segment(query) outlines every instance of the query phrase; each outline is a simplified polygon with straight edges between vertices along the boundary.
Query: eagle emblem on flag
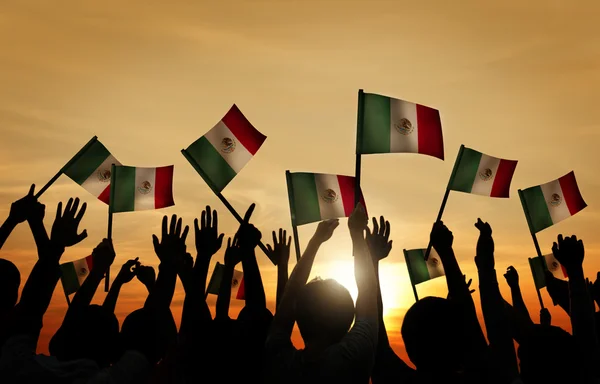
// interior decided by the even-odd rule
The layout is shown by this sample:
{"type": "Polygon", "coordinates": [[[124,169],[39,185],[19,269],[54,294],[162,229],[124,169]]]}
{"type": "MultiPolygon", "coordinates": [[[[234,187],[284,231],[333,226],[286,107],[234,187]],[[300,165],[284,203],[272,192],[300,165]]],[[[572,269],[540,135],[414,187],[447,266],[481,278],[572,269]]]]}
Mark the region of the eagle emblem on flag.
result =
{"type": "Polygon", "coordinates": [[[561,196],[558,194],[554,193],[551,197],[550,204],[551,205],[554,207],[558,206],[561,204],[562,200],[561,196]]]}
{"type": "Polygon", "coordinates": [[[480,178],[485,181],[487,181],[491,179],[493,174],[492,170],[490,168],[486,168],[479,173],[480,178]]]}
{"type": "Polygon", "coordinates": [[[232,139],[228,137],[226,137],[222,139],[221,144],[221,151],[224,153],[231,153],[235,150],[236,146],[236,142],[232,139]]]}
{"type": "Polygon", "coordinates": [[[238,284],[238,280],[235,278],[233,278],[232,281],[232,287],[236,287],[238,284]]]}
{"type": "Polygon", "coordinates": [[[404,135],[409,135],[414,129],[414,127],[409,119],[405,118],[401,118],[399,121],[394,124],[395,127],[398,132],[404,135]]]}
{"type": "Polygon", "coordinates": [[[109,182],[111,178],[111,171],[112,170],[108,169],[97,170],[97,177],[100,182],[109,182]]]}
{"type": "Polygon", "coordinates": [[[338,200],[338,196],[336,192],[334,190],[330,189],[326,189],[322,195],[323,196],[321,196],[324,201],[328,203],[333,203],[337,201],[338,200]]]}
{"type": "Polygon", "coordinates": [[[87,274],[88,272],[86,268],[81,268],[80,271],[80,276],[83,276],[87,274]]]}
{"type": "Polygon", "coordinates": [[[145,195],[151,192],[152,188],[152,184],[148,181],[143,181],[140,186],[137,188],[140,193],[145,195]]]}

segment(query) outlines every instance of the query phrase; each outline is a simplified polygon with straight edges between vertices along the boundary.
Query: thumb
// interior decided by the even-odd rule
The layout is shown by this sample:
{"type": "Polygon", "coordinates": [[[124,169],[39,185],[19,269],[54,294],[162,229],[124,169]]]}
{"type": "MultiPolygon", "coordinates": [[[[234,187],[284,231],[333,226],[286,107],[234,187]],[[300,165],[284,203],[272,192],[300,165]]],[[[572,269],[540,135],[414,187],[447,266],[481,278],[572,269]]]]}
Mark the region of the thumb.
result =
{"type": "Polygon", "coordinates": [[[155,251],[158,249],[159,245],[159,241],[156,235],[153,234],[152,237],[154,247],[155,251]]]}
{"type": "Polygon", "coordinates": [[[87,230],[83,230],[83,232],[81,234],[77,235],[76,239],[76,243],[78,243],[82,241],[86,238],[87,238],[88,234],[87,235],[87,230]]]}

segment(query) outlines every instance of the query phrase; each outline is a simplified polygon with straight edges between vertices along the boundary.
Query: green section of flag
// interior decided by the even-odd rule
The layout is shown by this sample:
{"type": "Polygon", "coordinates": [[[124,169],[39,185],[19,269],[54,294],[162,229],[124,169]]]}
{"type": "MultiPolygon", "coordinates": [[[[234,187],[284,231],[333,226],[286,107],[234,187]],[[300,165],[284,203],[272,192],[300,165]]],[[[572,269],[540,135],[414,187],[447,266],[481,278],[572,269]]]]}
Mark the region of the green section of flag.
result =
{"type": "Polygon", "coordinates": [[[408,263],[408,267],[412,277],[412,281],[414,285],[427,281],[431,279],[430,275],[425,258],[425,250],[421,249],[415,249],[406,251],[406,256],[408,263]]]}
{"type": "Polygon", "coordinates": [[[391,149],[391,135],[390,130],[391,125],[390,98],[375,94],[366,94],[364,96],[363,121],[360,153],[364,154],[375,153],[389,153],[391,149]]]}
{"type": "Polygon", "coordinates": [[[60,265],[61,273],[62,273],[61,278],[62,285],[64,290],[67,295],[74,293],[78,290],[80,286],[75,267],[74,263],[70,262],[72,263],[67,263],[60,265]]]}
{"type": "Polygon", "coordinates": [[[537,289],[540,289],[546,287],[546,283],[545,272],[547,269],[546,263],[544,257],[536,257],[534,258],[530,258],[529,261],[535,285],[537,289]]]}
{"type": "Polygon", "coordinates": [[[462,154],[458,160],[460,162],[456,166],[456,172],[453,178],[449,184],[449,189],[452,190],[470,193],[474,184],[482,154],[479,152],[465,147],[462,152],[462,154]]]}
{"type": "Polygon", "coordinates": [[[322,220],[321,219],[321,215],[315,179],[314,174],[310,173],[291,173],[291,180],[293,191],[293,207],[295,215],[295,221],[296,225],[301,225],[322,220]]]}
{"type": "Polygon", "coordinates": [[[111,153],[106,149],[102,143],[97,140],[96,139],[82,155],[67,168],[63,172],[79,185],[83,184],[88,178],[106,159],[111,153]]]}
{"type": "Polygon", "coordinates": [[[195,161],[198,167],[200,167],[202,177],[210,180],[205,180],[210,186],[213,185],[217,192],[221,192],[230,181],[236,176],[236,172],[231,167],[208,140],[203,136],[190,145],[186,150],[187,154],[195,161]]]}
{"type": "Polygon", "coordinates": [[[224,265],[221,264],[217,262],[209,283],[207,290],[208,293],[218,295],[223,278],[224,274],[224,265]]]}
{"type": "Polygon", "coordinates": [[[547,204],[540,186],[535,186],[521,191],[524,200],[526,205],[526,213],[529,218],[532,232],[536,233],[544,229],[553,225],[553,221],[548,208],[547,204]]]}
{"type": "Polygon", "coordinates": [[[121,166],[114,167],[113,183],[110,184],[113,189],[110,202],[113,212],[127,212],[135,210],[135,185],[136,169],[135,167],[121,166]]]}

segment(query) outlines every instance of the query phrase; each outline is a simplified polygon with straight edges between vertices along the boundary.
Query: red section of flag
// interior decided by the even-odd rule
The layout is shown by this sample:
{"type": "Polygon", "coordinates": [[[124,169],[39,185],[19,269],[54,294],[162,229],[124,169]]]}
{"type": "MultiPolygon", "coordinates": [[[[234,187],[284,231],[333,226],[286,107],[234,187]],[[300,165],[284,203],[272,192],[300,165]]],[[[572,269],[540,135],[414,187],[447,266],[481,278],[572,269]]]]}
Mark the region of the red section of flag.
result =
{"type": "Polygon", "coordinates": [[[508,160],[501,159],[496,174],[492,188],[490,196],[493,197],[503,197],[507,198],[509,197],[511,181],[515,171],[518,161],[508,160]]]}
{"type": "Polygon", "coordinates": [[[173,180],[174,166],[170,166],[160,167],[156,168],[155,183],[155,209],[166,207],[174,205],[173,192],[173,180]]]}
{"type": "Polygon", "coordinates": [[[559,183],[566,203],[568,208],[571,215],[575,214],[586,207],[587,205],[583,199],[579,190],[575,176],[573,170],[571,172],[564,176],[559,179],[559,183]]]}
{"type": "Polygon", "coordinates": [[[93,260],[93,256],[90,255],[85,258],[87,264],[90,271],[93,269],[93,264],[94,266],[93,260]]]}
{"type": "Polygon", "coordinates": [[[245,300],[245,287],[244,278],[242,278],[235,298],[241,300],[245,300]]]}
{"type": "Polygon", "coordinates": [[[110,196],[110,185],[106,187],[98,197],[99,200],[107,204],[109,204],[110,196]]]}
{"type": "Polygon", "coordinates": [[[223,116],[222,121],[249,152],[254,156],[258,150],[266,139],[266,136],[259,132],[246,118],[235,104],[234,104],[224,117],[223,116]]]}
{"type": "MultiPolygon", "coordinates": [[[[351,215],[355,207],[354,205],[355,197],[355,177],[349,176],[338,175],[337,177],[339,185],[343,203],[345,215],[347,218],[351,215]]],[[[360,200],[359,200],[365,209],[366,213],[366,207],[364,198],[361,190],[360,200]]]]}
{"type": "Polygon", "coordinates": [[[417,121],[418,129],[418,153],[429,155],[444,160],[444,150],[442,129],[440,116],[438,110],[428,107],[416,104],[417,121]]]}

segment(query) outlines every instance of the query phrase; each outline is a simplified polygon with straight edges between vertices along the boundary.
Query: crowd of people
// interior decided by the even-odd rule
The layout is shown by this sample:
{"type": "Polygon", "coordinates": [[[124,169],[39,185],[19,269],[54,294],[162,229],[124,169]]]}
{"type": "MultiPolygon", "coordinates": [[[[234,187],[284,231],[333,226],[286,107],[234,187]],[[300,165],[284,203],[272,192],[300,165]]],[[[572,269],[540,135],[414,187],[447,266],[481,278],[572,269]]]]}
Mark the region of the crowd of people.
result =
{"type": "Polygon", "coordinates": [[[44,225],[45,206],[34,197],[34,185],[28,194],[12,204],[9,215],[0,229],[0,249],[15,226],[27,221],[37,246],[38,258],[19,295],[21,280],[18,268],[6,258],[0,259],[0,383],[370,383],[425,384],[442,383],[600,383],[600,360],[595,301],[600,306],[600,278],[591,284],[583,273],[584,245],[576,236],[559,237],[552,247],[555,258],[567,269],[568,283],[547,273],[547,288],[554,301],[571,316],[572,334],[551,324],[550,312],[544,310],[532,317],[522,298],[517,271],[511,267],[504,276],[511,289],[511,305],[500,294],[494,256],[494,242],[490,225],[478,219],[475,225],[480,232],[475,256],[485,331],[479,323],[471,290],[453,252],[453,233],[441,222],[434,223],[430,239],[444,266],[449,296],[421,298],[406,313],[400,330],[412,368],[391,349],[384,320],[379,278],[379,262],[388,256],[392,247],[389,221],[373,218],[371,228],[364,209],[359,203],[347,221],[353,247],[347,254],[353,258],[358,295],[355,303],[347,289],[331,278],[307,281],[321,245],[330,239],[340,222],[334,219],[321,222],[289,277],[288,266],[291,240],[283,229],[273,233],[273,245],[268,246],[271,258],[277,261],[278,275],[275,313],[269,312],[255,250],[263,235],[250,221],[254,205],[249,208],[234,238],[226,240],[218,229],[218,214],[208,206],[194,222],[195,258],[185,245],[190,228],[175,215],[163,218],[161,236],[153,236],[154,248],[159,261],[158,272],[136,260],[127,260],[112,283],[103,305],[91,304],[94,294],[117,255],[110,239],[101,240],[92,253],[92,269],[72,299],[62,324],[49,343],[49,355],[35,354],[44,317],[61,274],[60,261],[63,251],[88,237],[79,227],[87,207],[76,198],[60,203],[49,235],[44,225]],[[120,325],[114,313],[121,287],[136,276],[149,291],[143,307],[130,313],[120,325]],[[224,273],[213,319],[206,301],[206,283],[211,257],[225,245],[224,273]],[[236,320],[229,317],[231,282],[235,266],[241,263],[244,273],[245,305],[236,320]],[[176,324],[170,309],[177,278],[181,281],[185,294],[181,323],[176,324]],[[298,351],[291,342],[292,327],[297,324],[306,348],[298,351]]]}

